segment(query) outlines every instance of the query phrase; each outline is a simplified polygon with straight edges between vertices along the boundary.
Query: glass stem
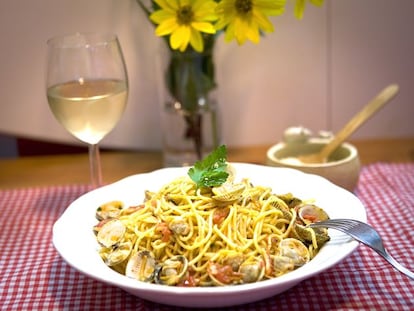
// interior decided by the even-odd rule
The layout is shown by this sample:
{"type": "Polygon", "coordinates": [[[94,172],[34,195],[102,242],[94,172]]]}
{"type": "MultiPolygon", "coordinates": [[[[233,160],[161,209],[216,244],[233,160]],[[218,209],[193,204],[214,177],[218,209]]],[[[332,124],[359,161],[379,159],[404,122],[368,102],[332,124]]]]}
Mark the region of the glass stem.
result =
{"type": "Polygon", "coordinates": [[[89,147],[89,161],[90,165],[91,181],[92,187],[95,188],[102,186],[102,175],[101,168],[100,155],[99,148],[98,144],[90,144],[89,147]]]}

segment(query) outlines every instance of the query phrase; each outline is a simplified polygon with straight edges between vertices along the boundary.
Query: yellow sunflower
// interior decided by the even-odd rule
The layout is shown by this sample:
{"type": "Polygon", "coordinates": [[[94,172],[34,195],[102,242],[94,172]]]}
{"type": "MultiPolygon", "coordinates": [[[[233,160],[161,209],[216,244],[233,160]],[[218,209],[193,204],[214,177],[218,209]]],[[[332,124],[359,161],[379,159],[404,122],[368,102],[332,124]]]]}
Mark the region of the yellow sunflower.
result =
{"type": "Polygon", "coordinates": [[[268,16],[279,15],[283,14],[286,0],[222,0],[217,7],[217,12],[219,16],[219,19],[215,26],[217,30],[225,29],[225,41],[230,41],[234,39],[240,44],[244,44],[247,39],[257,44],[260,40],[260,32],[274,32],[273,24],[269,21],[268,16]]]}
{"type": "Polygon", "coordinates": [[[151,21],[158,25],[155,30],[156,36],[170,36],[170,45],[172,49],[185,51],[189,43],[197,52],[202,52],[204,48],[204,43],[201,33],[215,34],[216,30],[212,23],[218,19],[215,10],[217,5],[215,1],[209,0],[153,0],[161,8],[153,12],[150,16],[151,21]]]}

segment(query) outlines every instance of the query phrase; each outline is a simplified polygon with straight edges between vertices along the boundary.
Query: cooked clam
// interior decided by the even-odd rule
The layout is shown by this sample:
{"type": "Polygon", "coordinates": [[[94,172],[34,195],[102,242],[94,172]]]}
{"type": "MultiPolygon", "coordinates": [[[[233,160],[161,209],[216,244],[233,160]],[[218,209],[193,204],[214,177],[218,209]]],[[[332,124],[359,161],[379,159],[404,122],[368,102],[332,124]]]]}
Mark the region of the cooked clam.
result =
{"type": "Polygon", "coordinates": [[[141,209],[145,207],[142,203],[141,205],[130,206],[127,208],[121,210],[120,215],[121,216],[127,216],[132,214],[141,209]]]}
{"type": "Polygon", "coordinates": [[[289,209],[286,203],[280,198],[276,195],[272,194],[267,198],[267,202],[274,207],[279,209],[282,210],[289,212],[289,209]]]}
{"type": "Polygon", "coordinates": [[[95,225],[93,227],[93,231],[95,234],[99,234],[98,233],[103,226],[112,219],[105,219],[100,221],[95,225]]]}
{"type": "Polygon", "coordinates": [[[263,192],[264,192],[268,191],[263,187],[251,187],[247,186],[245,191],[243,194],[244,197],[246,201],[246,203],[252,201],[258,201],[261,196],[262,196],[263,192]]]}
{"type": "Polygon", "coordinates": [[[227,174],[228,172],[227,182],[233,182],[235,179],[236,174],[236,170],[235,170],[234,166],[229,163],[227,163],[226,170],[227,174]]]}
{"type": "Polygon", "coordinates": [[[131,241],[127,241],[121,243],[114,248],[106,257],[105,262],[108,266],[114,266],[119,264],[126,260],[130,254],[133,246],[131,241]]]}
{"type": "Polygon", "coordinates": [[[330,238],[328,234],[326,229],[322,228],[314,228],[310,229],[298,224],[295,224],[295,225],[289,236],[300,240],[307,243],[312,243],[312,235],[310,231],[311,230],[313,230],[315,234],[316,241],[319,248],[323,246],[326,242],[330,240],[330,238]]]}
{"type": "Polygon", "coordinates": [[[294,270],[295,266],[293,261],[290,257],[282,256],[278,255],[273,257],[273,263],[274,275],[277,276],[284,274],[290,271],[294,270]]]}
{"type": "Polygon", "coordinates": [[[279,245],[279,255],[282,256],[287,257],[291,259],[295,267],[299,267],[307,263],[310,259],[310,255],[307,247],[303,243],[296,239],[292,238],[288,238],[282,240],[279,245]]]}
{"type": "Polygon", "coordinates": [[[188,261],[185,257],[181,255],[177,255],[166,260],[157,267],[155,278],[156,283],[168,285],[177,285],[180,281],[184,279],[188,271],[188,261]]]}
{"type": "Polygon", "coordinates": [[[97,237],[97,241],[103,246],[108,248],[112,247],[116,245],[121,241],[124,236],[126,231],[126,227],[121,221],[117,219],[114,219],[107,222],[102,226],[98,232],[97,237]]]}
{"type": "Polygon", "coordinates": [[[98,207],[96,211],[96,218],[99,220],[109,219],[118,217],[120,215],[121,211],[123,208],[123,203],[120,201],[110,201],[98,207]]]}
{"type": "Polygon", "coordinates": [[[242,194],[246,187],[245,184],[241,183],[230,183],[226,182],[220,186],[211,188],[214,195],[211,197],[217,201],[230,204],[240,199],[242,194]]]}
{"type": "Polygon", "coordinates": [[[247,261],[241,264],[240,267],[239,271],[242,275],[242,279],[244,283],[250,283],[262,280],[265,274],[265,266],[263,262],[257,259],[253,260],[247,261]]]}
{"type": "Polygon", "coordinates": [[[229,265],[231,266],[233,271],[237,271],[239,270],[241,265],[245,260],[243,253],[235,251],[231,252],[227,252],[225,256],[226,258],[224,263],[225,265],[229,265]]]}
{"type": "Polygon", "coordinates": [[[271,195],[267,200],[268,204],[281,211],[283,215],[284,218],[290,221],[292,217],[289,209],[286,203],[276,195],[271,195]]]}
{"type": "Polygon", "coordinates": [[[327,213],[321,208],[315,205],[311,204],[306,204],[304,205],[300,205],[298,208],[298,215],[299,217],[305,225],[307,225],[311,223],[317,222],[329,219],[329,217],[327,213]]]}
{"type": "Polygon", "coordinates": [[[169,227],[169,228],[174,234],[179,235],[185,236],[186,235],[190,232],[190,227],[188,223],[184,221],[185,220],[181,218],[177,218],[170,222],[169,227]]]}
{"type": "Polygon", "coordinates": [[[290,193],[285,193],[277,196],[281,199],[287,204],[289,208],[293,208],[298,205],[302,202],[301,199],[298,198],[292,195],[294,194],[290,193]]]}
{"type": "Polygon", "coordinates": [[[131,256],[127,264],[125,272],[126,276],[140,281],[147,282],[151,282],[154,278],[156,267],[156,261],[153,255],[148,251],[139,251],[131,256]]]}

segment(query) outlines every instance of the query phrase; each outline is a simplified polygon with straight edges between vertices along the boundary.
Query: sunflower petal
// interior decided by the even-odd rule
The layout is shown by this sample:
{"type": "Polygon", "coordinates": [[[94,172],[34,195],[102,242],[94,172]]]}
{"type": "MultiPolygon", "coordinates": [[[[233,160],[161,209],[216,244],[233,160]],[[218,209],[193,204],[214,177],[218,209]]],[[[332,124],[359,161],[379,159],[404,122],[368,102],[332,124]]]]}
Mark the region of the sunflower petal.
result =
{"type": "Polygon", "coordinates": [[[286,2],[286,0],[256,0],[255,3],[255,8],[258,9],[264,13],[265,15],[272,16],[280,15],[284,13],[286,2]]]}
{"type": "Polygon", "coordinates": [[[194,50],[198,52],[202,52],[204,48],[203,37],[202,39],[201,33],[193,29],[191,29],[190,43],[194,50]]]}
{"type": "Polygon", "coordinates": [[[150,20],[157,24],[159,24],[163,22],[164,20],[171,19],[171,18],[175,19],[175,14],[170,14],[172,13],[162,10],[158,10],[151,14],[149,18],[150,18],[150,20]]]}
{"type": "Polygon", "coordinates": [[[174,13],[179,9],[179,3],[176,1],[178,0],[154,0],[155,3],[163,10],[168,11],[174,13]]]}
{"type": "Polygon", "coordinates": [[[261,30],[265,32],[272,32],[274,31],[274,27],[273,25],[267,17],[261,12],[256,10],[253,12],[254,18],[254,20],[258,25],[260,29],[261,30]]]}
{"type": "Polygon", "coordinates": [[[171,34],[170,39],[170,44],[173,49],[179,49],[180,47],[180,51],[184,46],[184,50],[186,48],[190,40],[191,32],[190,28],[186,26],[180,26],[171,34]]]}
{"type": "Polygon", "coordinates": [[[297,19],[301,20],[303,17],[303,16],[305,9],[305,0],[296,0],[296,2],[294,10],[294,14],[297,19]]]}
{"type": "Polygon", "coordinates": [[[190,24],[195,30],[211,34],[215,34],[216,33],[216,29],[215,28],[211,23],[201,22],[194,22],[190,24]]]}
{"type": "Polygon", "coordinates": [[[155,30],[155,34],[158,36],[163,36],[168,35],[174,32],[178,26],[175,21],[174,19],[164,20],[160,25],[159,24],[155,30]]]}

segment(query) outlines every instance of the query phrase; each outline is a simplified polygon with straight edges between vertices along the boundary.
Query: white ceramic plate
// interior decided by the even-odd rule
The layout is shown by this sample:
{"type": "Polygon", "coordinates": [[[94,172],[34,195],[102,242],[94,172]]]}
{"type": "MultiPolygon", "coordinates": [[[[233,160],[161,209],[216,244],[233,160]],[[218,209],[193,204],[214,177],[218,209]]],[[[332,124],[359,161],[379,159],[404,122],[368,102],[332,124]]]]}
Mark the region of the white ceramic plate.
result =
{"type": "MultiPolygon", "coordinates": [[[[132,294],[145,299],[160,303],[188,307],[220,307],[248,303],[273,296],[289,289],[303,280],[311,277],[333,266],[345,258],[357,247],[358,243],[339,232],[333,230],[329,231],[331,239],[310,262],[300,268],[278,278],[249,284],[222,287],[186,288],[144,283],[128,278],[112,270],[104,264],[98,254],[98,246],[91,227],[96,224],[95,213],[96,209],[100,204],[112,200],[121,200],[127,205],[134,205],[142,202],[144,198],[144,190],[158,191],[161,186],[171,181],[175,178],[187,174],[188,168],[169,168],[155,171],[150,173],[131,176],[109,185],[92,191],[82,196],[73,202],[56,222],[53,228],[53,242],[55,247],[66,262],[79,271],[97,280],[119,287],[132,294]]],[[[366,213],[362,204],[356,196],[345,190],[316,175],[309,175],[293,169],[269,167],[251,164],[234,163],[238,178],[248,178],[256,185],[271,186],[275,194],[283,194],[289,192],[302,199],[315,199],[317,205],[327,211],[331,218],[353,218],[366,222],[366,213]]]]}

